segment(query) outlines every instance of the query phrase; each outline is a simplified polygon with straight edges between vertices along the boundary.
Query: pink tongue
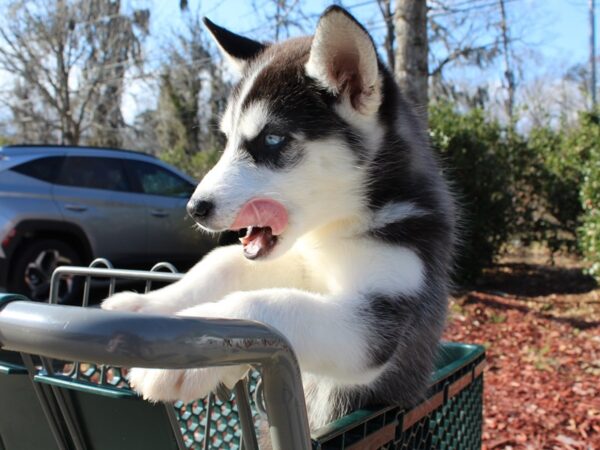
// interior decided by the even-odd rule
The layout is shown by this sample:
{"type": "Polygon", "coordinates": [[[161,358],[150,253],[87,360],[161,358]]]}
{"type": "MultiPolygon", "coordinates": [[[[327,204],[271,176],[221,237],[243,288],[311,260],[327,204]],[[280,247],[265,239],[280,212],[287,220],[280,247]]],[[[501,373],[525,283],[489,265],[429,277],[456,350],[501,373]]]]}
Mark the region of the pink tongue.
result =
{"type": "Polygon", "coordinates": [[[284,206],[275,200],[258,198],[251,200],[244,205],[229,229],[236,230],[253,226],[262,227],[270,227],[274,236],[280,235],[285,229],[288,223],[288,218],[287,211],[284,206]]]}

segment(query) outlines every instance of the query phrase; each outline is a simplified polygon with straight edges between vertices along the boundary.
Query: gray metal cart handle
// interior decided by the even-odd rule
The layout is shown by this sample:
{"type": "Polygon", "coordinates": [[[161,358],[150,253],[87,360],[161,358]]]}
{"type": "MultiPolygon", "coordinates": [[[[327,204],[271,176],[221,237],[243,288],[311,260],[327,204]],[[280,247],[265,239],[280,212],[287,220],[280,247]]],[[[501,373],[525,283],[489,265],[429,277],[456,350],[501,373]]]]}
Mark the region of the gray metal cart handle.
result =
{"type": "Polygon", "coordinates": [[[251,321],[164,316],[45,304],[18,300],[0,304],[0,348],[60,359],[128,367],[179,369],[242,364],[261,364],[264,395],[273,449],[306,450],[310,448],[310,437],[304,396],[298,363],[288,342],[281,334],[266,325],[251,321]]]}

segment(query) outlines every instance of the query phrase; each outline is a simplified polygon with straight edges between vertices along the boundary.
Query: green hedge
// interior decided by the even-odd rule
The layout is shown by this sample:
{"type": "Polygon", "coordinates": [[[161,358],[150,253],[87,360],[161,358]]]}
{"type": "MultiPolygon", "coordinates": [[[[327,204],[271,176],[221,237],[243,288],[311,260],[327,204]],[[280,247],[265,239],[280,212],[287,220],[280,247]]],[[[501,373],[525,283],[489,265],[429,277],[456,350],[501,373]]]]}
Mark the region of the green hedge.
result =
{"type": "Polygon", "coordinates": [[[447,171],[447,179],[452,183],[461,211],[461,244],[457,263],[460,279],[468,279],[477,276],[482,268],[490,264],[510,235],[511,225],[514,221],[514,208],[513,173],[508,152],[502,129],[497,122],[487,120],[483,112],[476,109],[463,114],[458,113],[451,104],[443,103],[432,106],[429,114],[432,145],[438,150],[447,171]]]}
{"type": "Polygon", "coordinates": [[[460,113],[449,103],[439,103],[430,108],[430,126],[432,141],[443,159],[462,210],[463,243],[458,262],[460,280],[475,277],[499,255],[506,244],[512,239],[526,245],[536,242],[544,244],[552,251],[582,252],[592,265],[591,272],[600,277],[600,222],[599,201],[600,171],[598,167],[600,156],[600,134],[597,115],[583,114],[576,126],[555,129],[549,126],[534,128],[525,136],[503,127],[497,121],[487,118],[483,111],[476,109],[460,113]]]}
{"type": "Polygon", "coordinates": [[[159,156],[164,161],[175,166],[189,175],[199,180],[215,165],[221,156],[221,152],[215,149],[207,149],[190,156],[185,153],[183,149],[175,147],[176,148],[161,152],[159,156]]]}
{"type": "Polygon", "coordinates": [[[525,245],[535,242],[546,244],[553,253],[561,250],[572,252],[577,250],[576,233],[582,209],[579,200],[579,193],[582,177],[581,155],[571,143],[571,131],[557,130],[547,127],[532,129],[527,137],[516,138],[521,144],[513,146],[513,152],[519,153],[518,162],[514,167],[518,200],[519,217],[516,228],[513,233],[525,245]]]}
{"type": "Polygon", "coordinates": [[[581,203],[583,207],[582,223],[578,231],[578,239],[580,248],[586,260],[590,263],[589,271],[600,283],[600,114],[583,114],[580,121],[580,126],[577,133],[573,135],[572,144],[581,156],[583,163],[583,180],[581,188],[581,203]]]}

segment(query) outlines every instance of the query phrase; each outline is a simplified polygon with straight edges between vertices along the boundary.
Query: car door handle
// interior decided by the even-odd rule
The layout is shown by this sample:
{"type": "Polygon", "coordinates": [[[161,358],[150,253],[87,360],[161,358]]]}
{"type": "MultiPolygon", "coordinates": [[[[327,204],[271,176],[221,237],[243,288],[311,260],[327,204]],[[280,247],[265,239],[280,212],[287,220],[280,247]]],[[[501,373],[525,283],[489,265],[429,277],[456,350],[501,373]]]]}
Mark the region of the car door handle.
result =
{"type": "Polygon", "coordinates": [[[166,210],[158,209],[151,209],[150,212],[154,217],[159,217],[161,218],[169,216],[168,212],[164,211],[166,210]]]}
{"type": "Polygon", "coordinates": [[[65,204],[65,209],[66,209],[77,212],[83,212],[87,210],[88,208],[89,207],[79,204],[65,204]]]}

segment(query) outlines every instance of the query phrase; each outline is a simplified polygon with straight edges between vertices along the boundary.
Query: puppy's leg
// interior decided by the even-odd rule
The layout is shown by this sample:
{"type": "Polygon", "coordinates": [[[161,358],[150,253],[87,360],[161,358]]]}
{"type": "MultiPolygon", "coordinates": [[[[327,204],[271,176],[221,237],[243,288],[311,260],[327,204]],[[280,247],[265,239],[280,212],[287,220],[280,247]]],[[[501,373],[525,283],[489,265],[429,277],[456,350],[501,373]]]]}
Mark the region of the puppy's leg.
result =
{"type": "Polygon", "coordinates": [[[143,294],[132,292],[120,292],[102,302],[102,309],[169,314],[200,304],[220,300],[231,292],[281,286],[301,286],[303,270],[302,271],[300,257],[292,252],[273,261],[252,262],[246,259],[240,246],[233,246],[216,248],[189,270],[181,280],[158,290],[143,294]]]}
{"type": "MultiPolygon", "coordinates": [[[[381,373],[382,367],[373,361],[368,349],[369,323],[361,309],[365,299],[359,294],[344,296],[329,297],[295,289],[280,288],[234,293],[215,303],[207,303],[181,311],[178,315],[189,316],[235,318],[261,321],[276,328],[290,341],[303,370],[335,379],[336,383],[352,385],[370,383],[381,373]]],[[[229,381],[245,371],[238,367],[191,369],[183,379],[163,371],[159,377],[144,369],[134,369],[137,377],[148,380],[137,387],[143,395],[154,400],[172,400],[185,394],[188,398],[203,396],[214,387],[216,378],[229,381]]]]}
{"type": "Polygon", "coordinates": [[[155,401],[175,401],[180,400],[187,403],[204,397],[216,389],[220,382],[232,390],[238,380],[242,378],[248,370],[248,366],[229,366],[227,367],[218,367],[182,370],[178,369],[141,369],[137,368],[131,369],[128,376],[131,387],[142,394],[146,400],[155,401]]]}
{"type": "Polygon", "coordinates": [[[109,310],[122,310],[155,313],[173,313],[187,307],[204,302],[215,301],[235,289],[239,276],[237,272],[244,269],[244,263],[240,257],[241,250],[236,246],[229,246],[215,249],[207,255],[187,272],[181,280],[160,289],[144,294],[140,294],[133,292],[124,292],[118,293],[107,299],[102,304],[102,308],[109,310]]]}

